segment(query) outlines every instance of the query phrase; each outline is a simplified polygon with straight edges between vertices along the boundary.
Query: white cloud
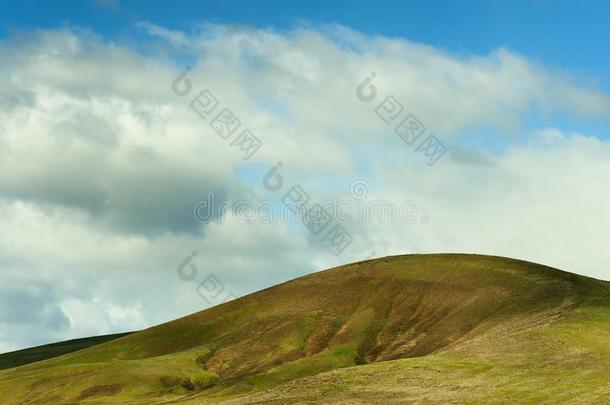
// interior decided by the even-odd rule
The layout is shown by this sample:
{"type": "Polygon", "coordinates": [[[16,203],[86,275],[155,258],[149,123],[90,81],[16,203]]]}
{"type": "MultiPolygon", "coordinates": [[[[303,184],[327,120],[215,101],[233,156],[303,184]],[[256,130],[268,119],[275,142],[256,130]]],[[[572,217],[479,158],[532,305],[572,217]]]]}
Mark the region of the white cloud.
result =
{"type": "Polygon", "coordinates": [[[482,161],[473,159],[473,163],[452,159],[443,162],[431,170],[421,170],[415,174],[407,168],[377,165],[380,169],[377,174],[386,190],[400,183],[401,189],[382,194],[385,198],[396,199],[403,193],[408,193],[423,204],[431,214],[431,223],[425,227],[418,227],[416,232],[399,226],[378,228],[372,233],[384,234],[385,252],[398,253],[411,243],[420,252],[442,252],[447,251],[494,254],[525,259],[557,267],[569,271],[610,280],[607,264],[610,260],[603,247],[610,218],[605,202],[609,199],[610,164],[607,157],[610,152],[610,143],[593,137],[562,132],[556,129],[546,129],[534,135],[530,142],[514,146],[504,153],[482,161]]]}
{"type": "Polygon", "coordinates": [[[143,29],[150,35],[158,37],[170,43],[171,45],[180,47],[187,46],[190,42],[187,36],[183,33],[179,31],[169,29],[156,25],[146,21],[142,21],[137,24],[138,27],[143,29]]]}

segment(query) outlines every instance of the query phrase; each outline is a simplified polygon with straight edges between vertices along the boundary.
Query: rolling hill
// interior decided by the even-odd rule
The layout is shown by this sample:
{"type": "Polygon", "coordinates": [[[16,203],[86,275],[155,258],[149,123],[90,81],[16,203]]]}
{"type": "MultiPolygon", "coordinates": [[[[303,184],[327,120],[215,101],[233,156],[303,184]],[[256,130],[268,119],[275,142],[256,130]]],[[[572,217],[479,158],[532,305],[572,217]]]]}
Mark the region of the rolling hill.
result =
{"type": "Polygon", "coordinates": [[[610,284],[532,263],[506,258],[473,255],[443,254],[397,256],[356,263],[308,275],[206,310],[108,342],[54,358],[0,371],[0,397],[3,404],[55,404],[258,403],[389,403],[420,402],[467,403],[607,403],[610,392],[610,284]]]}
{"type": "Polygon", "coordinates": [[[7,353],[0,354],[0,370],[19,366],[59,356],[93,346],[125,336],[132,332],[105,335],[75,339],[61,342],[48,344],[7,353]]]}

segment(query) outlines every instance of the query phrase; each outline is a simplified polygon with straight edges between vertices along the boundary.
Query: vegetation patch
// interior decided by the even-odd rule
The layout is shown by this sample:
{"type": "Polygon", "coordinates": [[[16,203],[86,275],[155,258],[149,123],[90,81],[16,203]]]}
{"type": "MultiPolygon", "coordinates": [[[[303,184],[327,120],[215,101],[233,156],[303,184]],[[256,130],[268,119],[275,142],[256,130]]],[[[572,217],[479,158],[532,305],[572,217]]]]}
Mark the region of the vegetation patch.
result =
{"type": "Polygon", "coordinates": [[[87,389],[83,390],[80,394],[76,399],[78,401],[94,397],[100,397],[111,396],[115,395],[119,393],[123,390],[123,384],[111,384],[109,385],[104,385],[94,386],[87,389]]]}

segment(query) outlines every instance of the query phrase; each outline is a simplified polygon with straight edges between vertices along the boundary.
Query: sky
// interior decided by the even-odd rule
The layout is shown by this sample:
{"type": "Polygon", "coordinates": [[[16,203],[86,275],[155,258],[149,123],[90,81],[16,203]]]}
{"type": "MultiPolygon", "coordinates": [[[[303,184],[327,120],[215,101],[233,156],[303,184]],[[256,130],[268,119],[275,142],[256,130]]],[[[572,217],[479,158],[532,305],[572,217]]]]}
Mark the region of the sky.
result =
{"type": "Polygon", "coordinates": [[[610,221],[607,203],[610,192],[610,57],[607,51],[609,4],[600,1],[342,2],[264,2],[124,1],[112,0],[40,2],[0,0],[0,348],[1,352],[78,337],[134,330],[158,324],[308,273],[359,260],[394,254],[457,252],[500,255],[534,261],[595,278],[610,280],[610,253],[605,247],[610,221]],[[305,197],[307,211],[289,210],[305,197]]]}

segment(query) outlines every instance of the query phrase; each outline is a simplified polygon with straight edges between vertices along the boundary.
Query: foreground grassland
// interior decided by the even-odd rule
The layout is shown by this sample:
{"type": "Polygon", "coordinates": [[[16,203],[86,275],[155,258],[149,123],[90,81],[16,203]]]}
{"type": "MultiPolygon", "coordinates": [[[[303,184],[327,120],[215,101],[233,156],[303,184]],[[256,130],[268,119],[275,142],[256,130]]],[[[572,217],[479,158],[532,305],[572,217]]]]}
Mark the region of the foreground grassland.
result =
{"type": "Polygon", "coordinates": [[[468,255],[413,255],[386,258],[348,265],[303,277],[211,309],[100,345],[44,361],[0,371],[0,397],[3,404],[52,404],[261,403],[479,403],[607,403],[610,396],[610,283],[587,278],[532,263],[496,257],[468,255]]]}

